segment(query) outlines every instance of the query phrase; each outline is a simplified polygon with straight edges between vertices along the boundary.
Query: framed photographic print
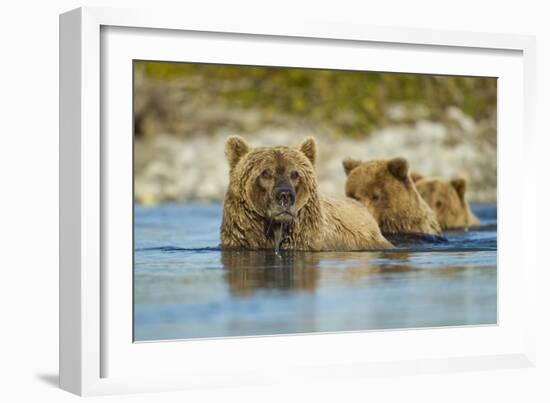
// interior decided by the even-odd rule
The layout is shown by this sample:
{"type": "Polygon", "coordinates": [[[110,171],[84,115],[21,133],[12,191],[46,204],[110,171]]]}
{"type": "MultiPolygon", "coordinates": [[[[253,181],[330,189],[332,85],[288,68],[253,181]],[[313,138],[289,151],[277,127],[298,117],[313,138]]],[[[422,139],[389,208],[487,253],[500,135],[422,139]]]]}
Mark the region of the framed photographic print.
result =
{"type": "Polygon", "coordinates": [[[315,379],[528,366],[533,365],[535,265],[528,235],[535,222],[531,212],[533,165],[532,102],[534,87],[534,38],[525,36],[341,25],[311,21],[299,24],[262,21],[217,21],[159,12],[86,8],[68,12],[60,17],[60,202],[60,384],[66,390],[86,395],[293,381],[295,377],[315,379]]]}

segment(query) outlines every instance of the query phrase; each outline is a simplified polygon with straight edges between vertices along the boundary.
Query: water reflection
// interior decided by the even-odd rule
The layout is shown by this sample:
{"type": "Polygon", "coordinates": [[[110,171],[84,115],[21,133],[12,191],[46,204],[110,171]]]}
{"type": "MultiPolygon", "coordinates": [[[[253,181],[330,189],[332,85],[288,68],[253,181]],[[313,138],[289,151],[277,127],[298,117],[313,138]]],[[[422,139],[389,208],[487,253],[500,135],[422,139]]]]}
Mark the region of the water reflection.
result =
{"type": "Polygon", "coordinates": [[[386,272],[399,272],[415,270],[415,268],[404,265],[396,265],[372,264],[371,261],[377,261],[382,258],[392,261],[396,260],[407,261],[409,253],[352,252],[348,253],[336,252],[301,252],[283,251],[279,254],[269,251],[221,251],[221,262],[226,272],[225,277],[232,295],[239,296],[249,296],[258,290],[298,290],[314,292],[318,285],[320,278],[342,277],[340,280],[355,281],[365,277],[386,272]]]}
{"type": "Polygon", "coordinates": [[[320,260],[314,253],[301,253],[285,252],[278,254],[268,251],[255,252],[251,251],[223,251],[221,255],[221,262],[226,272],[226,278],[231,294],[238,296],[250,295],[256,290],[262,289],[267,290],[301,290],[312,292],[316,289],[319,276],[318,268],[320,260]]]}
{"type": "MultiPolygon", "coordinates": [[[[473,267],[467,261],[471,260],[471,255],[456,253],[439,255],[434,253],[424,254],[405,252],[302,252],[283,251],[280,255],[270,251],[222,251],[220,261],[225,271],[224,278],[231,295],[238,297],[251,297],[258,291],[300,291],[313,293],[323,284],[332,284],[355,283],[365,286],[373,279],[381,280],[401,277],[405,276],[409,278],[425,276],[436,277],[458,277],[473,267]]],[[[474,266],[478,266],[484,262],[475,262],[474,266]]]]}
{"type": "Polygon", "coordinates": [[[412,272],[419,269],[413,266],[404,264],[395,264],[395,262],[408,262],[409,253],[355,252],[346,253],[338,252],[300,252],[284,251],[279,254],[269,251],[221,251],[221,263],[226,271],[225,278],[232,295],[244,297],[252,295],[256,290],[300,290],[310,292],[314,292],[318,285],[320,278],[351,282],[360,281],[369,276],[401,272],[412,272]]]}

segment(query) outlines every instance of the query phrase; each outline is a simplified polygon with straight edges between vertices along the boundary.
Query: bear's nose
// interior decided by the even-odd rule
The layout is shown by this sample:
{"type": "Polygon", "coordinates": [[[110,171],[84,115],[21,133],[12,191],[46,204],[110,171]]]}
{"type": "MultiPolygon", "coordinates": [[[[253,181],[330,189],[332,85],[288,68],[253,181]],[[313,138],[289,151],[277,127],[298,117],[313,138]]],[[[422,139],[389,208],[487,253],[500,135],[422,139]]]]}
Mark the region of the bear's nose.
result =
{"type": "Polygon", "coordinates": [[[276,199],[279,204],[283,207],[287,208],[295,204],[295,195],[293,191],[289,189],[279,189],[276,193],[276,199]]]}

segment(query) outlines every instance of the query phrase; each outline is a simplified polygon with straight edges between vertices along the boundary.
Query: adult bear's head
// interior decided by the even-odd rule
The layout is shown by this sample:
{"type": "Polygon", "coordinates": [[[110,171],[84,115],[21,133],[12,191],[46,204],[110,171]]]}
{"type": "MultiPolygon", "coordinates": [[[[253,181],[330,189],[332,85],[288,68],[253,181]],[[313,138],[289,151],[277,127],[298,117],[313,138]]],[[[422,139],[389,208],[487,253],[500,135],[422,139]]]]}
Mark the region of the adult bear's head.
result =
{"type": "Polygon", "coordinates": [[[282,223],[291,223],[298,215],[301,209],[310,201],[317,198],[317,187],[314,166],[317,154],[317,145],[314,137],[308,137],[299,145],[295,147],[263,147],[251,148],[241,136],[230,136],[226,141],[225,152],[230,168],[230,183],[228,192],[236,199],[243,203],[246,210],[252,211],[271,222],[282,223]]]}

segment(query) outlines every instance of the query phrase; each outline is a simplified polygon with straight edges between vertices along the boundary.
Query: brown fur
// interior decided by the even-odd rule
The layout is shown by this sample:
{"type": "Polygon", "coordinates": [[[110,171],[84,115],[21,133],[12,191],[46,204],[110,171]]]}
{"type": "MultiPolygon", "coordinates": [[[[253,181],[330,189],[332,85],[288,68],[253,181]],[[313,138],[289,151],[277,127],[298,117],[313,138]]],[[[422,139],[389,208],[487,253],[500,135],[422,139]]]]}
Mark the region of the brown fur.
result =
{"type": "Polygon", "coordinates": [[[441,230],[434,213],[419,194],[409,174],[409,166],[407,161],[401,157],[390,160],[376,160],[364,162],[348,158],[343,161],[344,169],[347,175],[347,179],[345,187],[346,195],[366,205],[378,223],[384,234],[420,233],[431,234],[440,234],[441,230]]]}
{"type": "Polygon", "coordinates": [[[297,147],[273,147],[251,148],[240,136],[230,136],[226,143],[226,154],[230,167],[230,180],[224,201],[223,220],[221,228],[221,247],[225,249],[276,249],[278,245],[277,232],[282,233],[280,245],[281,249],[310,251],[327,250],[356,250],[374,248],[388,248],[393,247],[382,235],[376,222],[363,206],[352,200],[334,200],[319,196],[314,166],[317,155],[317,146],[314,138],[309,138],[297,147]],[[295,192],[296,200],[289,214],[281,214],[281,207],[276,203],[274,194],[275,180],[283,180],[290,184],[295,192]]]}
{"type": "Polygon", "coordinates": [[[467,181],[463,178],[457,178],[450,181],[439,178],[426,178],[416,173],[416,185],[421,195],[434,211],[440,224],[443,229],[450,229],[476,227],[480,225],[480,220],[472,213],[465,196],[467,188],[467,181]]]}

